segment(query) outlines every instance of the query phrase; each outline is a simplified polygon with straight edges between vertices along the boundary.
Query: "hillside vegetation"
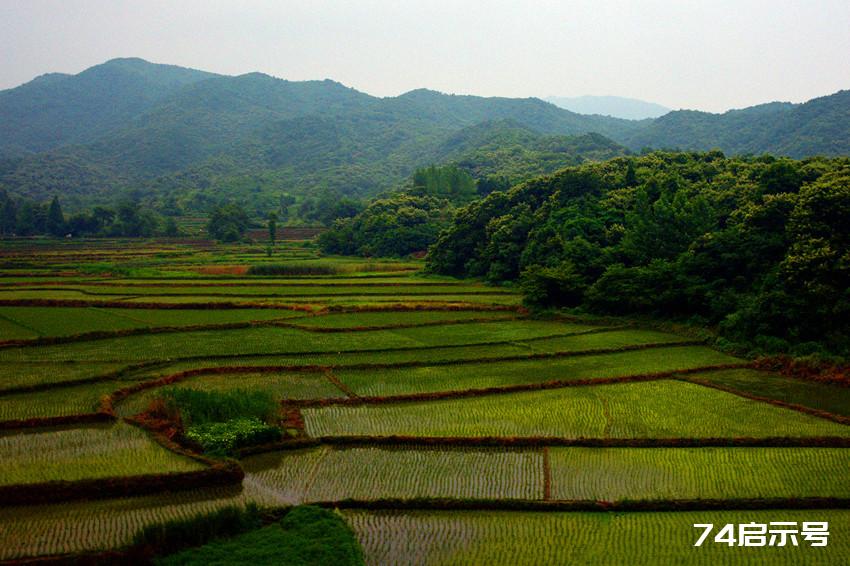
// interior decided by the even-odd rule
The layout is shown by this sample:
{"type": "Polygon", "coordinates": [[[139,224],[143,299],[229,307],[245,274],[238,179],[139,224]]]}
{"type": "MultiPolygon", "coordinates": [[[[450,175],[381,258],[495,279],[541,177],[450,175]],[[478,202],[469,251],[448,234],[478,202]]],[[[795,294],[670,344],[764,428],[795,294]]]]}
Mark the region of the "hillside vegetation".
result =
{"type": "Polygon", "coordinates": [[[850,93],[844,91],[799,105],[774,103],[718,115],[691,111],[673,112],[659,118],[638,121],[574,113],[535,98],[520,99],[449,95],[423,89],[388,98],[373,97],[330,80],[292,82],[257,73],[225,76],[135,59],[115,59],[74,75],[50,74],[0,93],[0,185],[13,195],[45,203],[57,195],[71,212],[112,203],[129,196],[161,211],[205,213],[222,202],[237,199],[263,216],[291,195],[301,199],[323,190],[360,198],[372,197],[403,184],[416,168],[434,164],[457,163],[477,177],[494,177],[494,189],[587,160],[602,159],[645,148],[720,149],[728,153],[757,154],[768,152],[795,157],[850,154],[850,93]]]}
{"type": "Polygon", "coordinates": [[[493,282],[521,281],[527,304],[537,307],[573,307],[606,314],[649,315],[717,326],[724,340],[766,351],[790,350],[802,355],[823,349],[846,354],[850,349],[850,242],[846,228],[850,223],[850,159],[822,159],[728,158],[718,152],[704,153],[660,153],[584,165],[524,183],[461,208],[430,250],[427,267],[435,273],[458,276],[481,276],[493,282]]]}

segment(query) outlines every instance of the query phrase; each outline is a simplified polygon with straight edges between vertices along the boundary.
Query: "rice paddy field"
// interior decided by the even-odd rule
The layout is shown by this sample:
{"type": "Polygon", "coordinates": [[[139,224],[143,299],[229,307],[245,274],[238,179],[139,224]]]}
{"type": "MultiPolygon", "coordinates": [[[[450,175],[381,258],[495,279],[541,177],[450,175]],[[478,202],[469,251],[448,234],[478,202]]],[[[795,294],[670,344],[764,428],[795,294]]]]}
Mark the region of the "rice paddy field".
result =
{"type": "Polygon", "coordinates": [[[251,502],[274,511],[304,502],[337,508],[358,537],[368,564],[850,564],[850,389],[754,369],[751,361],[721,352],[690,336],[627,320],[529,315],[515,289],[424,274],[421,261],[322,257],[311,241],[282,241],[270,258],[260,244],[221,245],[203,241],[61,241],[17,240],[0,242],[0,562],[29,559],[99,560],[97,552],[125,550],[141,527],[251,502]],[[273,401],[281,439],[220,454],[200,455],[165,400],[181,389],[203,396],[259,396],[273,401]],[[692,525],[778,522],[829,522],[829,544],[750,547],[712,542],[694,547],[701,532],[692,525]]]}

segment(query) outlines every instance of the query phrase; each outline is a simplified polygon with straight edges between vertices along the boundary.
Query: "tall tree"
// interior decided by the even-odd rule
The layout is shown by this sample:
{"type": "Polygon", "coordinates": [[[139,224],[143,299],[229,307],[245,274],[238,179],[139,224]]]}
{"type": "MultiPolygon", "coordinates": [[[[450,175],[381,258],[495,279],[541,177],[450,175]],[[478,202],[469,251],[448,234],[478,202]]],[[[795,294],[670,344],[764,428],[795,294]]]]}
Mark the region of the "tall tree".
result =
{"type": "Polygon", "coordinates": [[[49,234],[59,237],[65,234],[65,220],[58,197],[54,195],[49,207],[46,222],[46,227],[49,234]]]}

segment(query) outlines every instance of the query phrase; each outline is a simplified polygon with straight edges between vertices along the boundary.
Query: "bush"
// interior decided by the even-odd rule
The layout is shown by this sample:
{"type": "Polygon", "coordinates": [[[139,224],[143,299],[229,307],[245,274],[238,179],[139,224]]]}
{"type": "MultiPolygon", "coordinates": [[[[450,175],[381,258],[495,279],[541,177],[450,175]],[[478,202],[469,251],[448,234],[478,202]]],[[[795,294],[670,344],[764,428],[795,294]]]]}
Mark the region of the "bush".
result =
{"type": "Polygon", "coordinates": [[[188,547],[202,545],[216,538],[236,535],[261,527],[260,509],[254,504],[250,502],[244,509],[233,506],[226,507],[210,513],[195,516],[185,519],[175,519],[160,523],[146,526],[133,537],[132,547],[139,550],[163,554],[173,553],[188,547]]]}
{"type": "Polygon", "coordinates": [[[195,426],[210,423],[221,423],[240,418],[253,419],[264,422],[273,422],[279,412],[278,402],[269,392],[244,390],[239,389],[229,392],[206,391],[182,388],[173,388],[165,391],[163,397],[168,411],[180,413],[183,423],[188,426],[195,426]]]}
{"type": "Polygon", "coordinates": [[[192,549],[157,560],[157,564],[190,565],[206,566],[210,564],[266,564],[307,566],[314,565],[356,566],[364,563],[362,551],[353,532],[339,515],[329,510],[311,506],[300,506],[294,508],[278,523],[243,534],[231,540],[214,541],[200,548],[192,549]]]}
{"type": "Polygon", "coordinates": [[[222,422],[209,423],[189,427],[185,433],[186,438],[201,445],[206,453],[226,454],[236,449],[247,446],[270,443],[280,440],[282,433],[280,428],[265,423],[257,419],[251,418],[237,418],[222,422]]]}

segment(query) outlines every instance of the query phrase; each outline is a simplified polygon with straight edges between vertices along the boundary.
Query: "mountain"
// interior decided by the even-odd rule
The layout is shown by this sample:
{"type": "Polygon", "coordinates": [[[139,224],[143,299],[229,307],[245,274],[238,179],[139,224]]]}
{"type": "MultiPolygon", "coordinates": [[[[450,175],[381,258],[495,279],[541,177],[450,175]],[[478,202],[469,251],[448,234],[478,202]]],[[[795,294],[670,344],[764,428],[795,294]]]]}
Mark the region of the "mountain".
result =
{"type": "Polygon", "coordinates": [[[760,153],[766,151],[797,156],[818,153],[833,155],[850,153],[850,103],[847,91],[800,105],[776,103],[720,114],[680,111],[641,121],[574,113],[536,98],[518,99],[452,95],[420,88],[396,97],[377,98],[330,80],[293,82],[254,72],[232,77],[133,59],[116,59],[74,75],[48,74],[11,90],[0,91],[0,185],[11,193],[43,201],[59,195],[66,210],[88,208],[132,194],[151,206],[202,213],[221,200],[239,199],[259,211],[273,207],[285,192],[300,198],[326,190],[367,198],[401,185],[416,168],[434,163],[457,163],[482,176],[496,175],[511,179],[551,171],[560,166],[609,157],[645,147],[699,149],[718,147],[729,153],[760,153]]]}
{"type": "Polygon", "coordinates": [[[670,109],[658,104],[637,99],[614,96],[593,96],[589,95],[577,97],[546,97],[545,100],[559,107],[579,114],[608,116],[632,120],[640,120],[650,118],[656,118],[668,113],[670,109]]]}
{"type": "Polygon", "coordinates": [[[0,91],[0,151],[7,154],[44,151],[64,145],[90,142],[119,127],[186,85],[214,76],[210,73],[168,65],[151,64],[140,59],[115,59],[73,75],[55,73],[44,75],[16,88],[0,91]]]}
{"type": "Polygon", "coordinates": [[[132,60],[114,60],[77,75],[38,80],[2,93],[2,111],[25,135],[5,131],[5,153],[0,159],[0,183],[12,192],[43,201],[58,193],[71,209],[109,201],[130,190],[161,205],[164,201],[202,210],[215,200],[244,197],[259,206],[271,206],[283,191],[302,196],[324,188],[367,197],[400,184],[416,167],[435,162],[442,144],[461,129],[489,120],[511,120],[542,135],[580,134],[595,131],[622,137],[636,126],[631,121],[577,115],[540,100],[455,96],[422,89],[391,98],[376,98],[329,80],[292,82],[257,73],[235,76],[220,76],[132,60]],[[22,112],[30,93],[52,83],[52,89],[64,88],[61,95],[48,88],[53,98],[22,112]],[[55,112],[50,109],[71,87],[82,93],[55,112]],[[96,123],[84,117],[100,104],[110,108],[96,123]],[[92,78],[105,74],[116,77],[108,81],[124,85],[118,90],[92,78]],[[65,125],[58,139],[49,127],[52,123],[65,125]]]}
{"type": "Polygon", "coordinates": [[[816,155],[850,155],[850,91],[844,90],[828,96],[814,99],[802,104],[775,102],[717,114],[687,110],[672,112],[653,121],[642,128],[618,140],[634,149],[646,147],[702,150],[718,148],[729,154],[756,154],[769,153],[799,158],[816,155]]]}

